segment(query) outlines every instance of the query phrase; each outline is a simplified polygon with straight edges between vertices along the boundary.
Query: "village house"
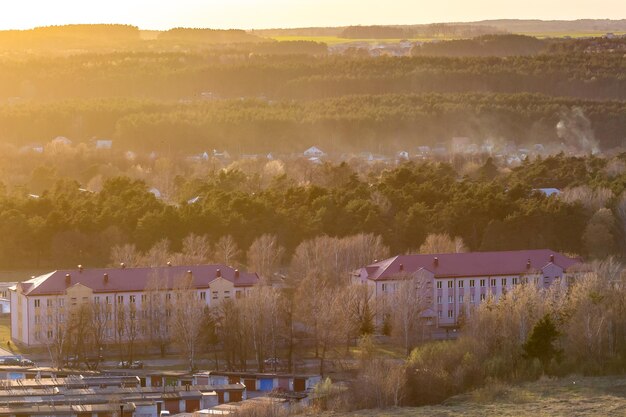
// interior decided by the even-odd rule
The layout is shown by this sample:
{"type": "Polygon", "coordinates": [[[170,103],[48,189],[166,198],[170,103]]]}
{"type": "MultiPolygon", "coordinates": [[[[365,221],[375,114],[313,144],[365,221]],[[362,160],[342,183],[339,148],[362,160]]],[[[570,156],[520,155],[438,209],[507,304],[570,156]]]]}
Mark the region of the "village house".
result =
{"type": "Polygon", "coordinates": [[[353,282],[365,284],[371,288],[376,299],[382,302],[397,290],[400,283],[409,278],[415,278],[419,283],[420,298],[424,303],[422,315],[436,328],[456,328],[459,324],[459,318],[473,306],[477,306],[491,296],[497,299],[517,285],[532,284],[540,288],[547,288],[552,285],[566,285],[581,271],[582,261],[547,249],[535,250],[403,255],[397,256],[365,266],[353,273],[353,282]]]}
{"type": "Polygon", "coordinates": [[[244,272],[224,265],[170,266],[150,268],[126,268],[123,264],[118,268],[84,269],[80,266],[71,270],[58,270],[21,282],[10,288],[11,322],[11,337],[15,342],[29,346],[43,345],[54,337],[54,323],[63,319],[69,307],[80,303],[91,302],[104,305],[111,315],[109,322],[108,336],[113,337],[116,315],[120,308],[133,308],[139,312],[147,305],[147,291],[157,279],[169,299],[181,277],[190,277],[192,289],[207,306],[213,306],[228,298],[239,298],[248,294],[259,280],[257,273],[244,272]]]}

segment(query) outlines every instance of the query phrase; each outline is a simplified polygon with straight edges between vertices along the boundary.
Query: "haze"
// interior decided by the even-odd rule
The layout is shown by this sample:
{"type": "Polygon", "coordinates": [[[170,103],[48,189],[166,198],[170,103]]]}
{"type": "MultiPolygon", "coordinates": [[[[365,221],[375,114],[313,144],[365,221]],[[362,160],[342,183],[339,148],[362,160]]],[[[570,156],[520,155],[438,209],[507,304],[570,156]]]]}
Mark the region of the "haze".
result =
{"type": "Polygon", "coordinates": [[[147,29],[164,29],[175,27],[242,28],[246,29],[261,28],[323,26],[334,26],[364,24],[408,24],[438,22],[469,21],[504,18],[527,19],[561,19],[626,18],[626,4],[623,0],[585,1],[560,1],[530,0],[523,2],[505,2],[494,0],[449,0],[441,2],[418,0],[246,0],[163,0],[159,1],[141,0],[112,0],[105,2],[89,2],[74,0],[61,0],[54,2],[46,2],[38,0],[26,0],[6,6],[0,15],[0,29],[24,29],[40,26],[80,23],[128,23],[147,29]]]}

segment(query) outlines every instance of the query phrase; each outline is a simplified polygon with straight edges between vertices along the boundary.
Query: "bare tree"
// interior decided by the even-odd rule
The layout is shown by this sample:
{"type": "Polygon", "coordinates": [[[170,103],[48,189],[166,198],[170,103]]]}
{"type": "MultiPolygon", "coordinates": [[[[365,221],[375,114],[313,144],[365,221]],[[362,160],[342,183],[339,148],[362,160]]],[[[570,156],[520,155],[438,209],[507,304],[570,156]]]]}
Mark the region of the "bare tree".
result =
{"type": "Polygon", "coordinates": [[[199,236],[192,233],[183,239],[182,244],[183,245],[182,252],[185,264],[202,264],[207,262],[209,257],[210,251],[211,250],[209,241],[207,236],[199,236]]]}
{"type": "Polygon", "coordinates": [[[171,318],[171,332],[173,341],[180,346],[186,357],[188,364],[189,370],[196,370],[195,360],[197,355],[198,345],[202,335],[203,321],[205,314],[206,305],[201,299],[193,284],[193,276],[189,273],[184,276],[178,277],[172,294],[171,307],[172,311],[171,318]]]}
{"type": "Polygon", "coordinates": [[[154,272],[150,277],[144,290],[145,294],[145,302],[142,303],[142,313],[144,332],[153,345],[158,346],[162,357],[165,355],[168,343],[170,339],[168,329],[172,310],[167,306],[167,294],[168,292],[167,279],[154,272]]]}
{"type": "Polygon", "coordinates": [[[143,256],[140,261],[142,266],[157,267],[166,265],[169,260],[172,256],[169,250],[170,244],[167,239],[162,239],[154,244],[143,256]]]}
{"type": "Polygon", "coordinates": [[[448,234],[429,234],[425,241],[420,247],[419,252],[423,254],[442,253],[459,253],[468,251],[460,237],[451,238],[448,234]]]}
{"type": "Polygon", "coordinates": [[[284,248],[279,245],[277,237],[274,235],[264,234],[253,242],[247,253],[248,267],[257,272],[265,284],[269,284],[274,273],[280,265],[281,260],[284,254],[284,248]]]}
{"type": "Polygon", "coordinates": [[[230,265],[234,265],[237,261],[237,259],[240,255],[240,251],[234,239],[231,235],[227,235],[221,237],[217,242],[214,247],[214,252],[213,259],[215,262],[230,266],[230,265]]]}
{"type": "Polygon", "coordinates": [[[406,275],[401,281],[397,283],[393,293],[389,295],[389,302],[393,333],[396,337],[402,341],[402,345],[405,350],[405,354],[408,355],[419,337],[421,328],[425,324],[421,314],[429,307],[428,292],[427,280],[417,277],[406,275]]]}
{"type": "Polygon", "coordinates": [[[111,252],[111,261],[114,266],[120,265],[123,262],[126,266],[133,267],[141,265],[142,259],[141,261],[142,256],[134,244],[125,244],[123,245],[117,245],[112,247],[111,252]]]}

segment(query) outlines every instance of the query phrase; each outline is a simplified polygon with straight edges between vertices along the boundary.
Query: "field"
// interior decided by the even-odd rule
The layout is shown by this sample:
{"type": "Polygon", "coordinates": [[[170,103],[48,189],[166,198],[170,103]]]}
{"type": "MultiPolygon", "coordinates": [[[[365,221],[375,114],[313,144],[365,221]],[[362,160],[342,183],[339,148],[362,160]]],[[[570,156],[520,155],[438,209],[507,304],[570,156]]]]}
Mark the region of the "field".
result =
{"type": "MultiPolygon", "coordinates": [[[[307,41],[322,42],[328,45],[335,45],[340,44],[362,42],[371,44],[388,43],[397,43],[404,39],[351,39],[334,36],[297,36],[272,36],[268,38],[280,41],[307,41]]],[[[600,37],[605,35],[607,32],[547,32],[543,33],[523,33],[524,35],[533,36],[541,39],[548,38],[563,38],[567,37],[572,38],[600,37]]],[[[454,37],[423,37],[421,38],[412,38],[407,40],[414,42],[426,42],[459,39],[454,37]]],[[[615,35],[624,35],[626,32],[614,32],[615,35]]]]}
{"type": "Polygon", "coordinates": [[[368,417],[372,416],[391,417],[442,417],[515,416],[601,416],[610,415],[621,416],[626,415],[626,376],[594,378],[588,377],[573,377],[555,380],[547,379],[518,386],[510,386],[494,384],[470,393],[450,398],[443,405],[412,408],[401,408],[385,410],[370,410],[348,413],[327,413],[322,415],[326,417],[368,417]]]}

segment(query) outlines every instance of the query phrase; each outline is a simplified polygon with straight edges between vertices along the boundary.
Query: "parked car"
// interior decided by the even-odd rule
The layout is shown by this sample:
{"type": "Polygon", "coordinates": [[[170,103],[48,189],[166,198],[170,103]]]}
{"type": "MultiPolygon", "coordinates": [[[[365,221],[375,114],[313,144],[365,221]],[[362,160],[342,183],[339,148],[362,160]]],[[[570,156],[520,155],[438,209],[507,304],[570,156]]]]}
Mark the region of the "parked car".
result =
{"type": "Polygon", "coordinates": [[[264,360],[264,364],[269,366],[278,365],[280,364],[280,359],[279,359],[275,357],[271,358],[268,358],[264,360]]]}
{"type": "Polygon", "coordinates": [[[23,357],[20,361],[20,366],[27,367],[34,367],[35,365],[35,364],[32,360],[24,358],[23,357]]]}
{"type": "Polygon", "coordinates": [[[139,361],[133,361],[131,362],[127,361],[123,361],[118,363],[118,368],[125,369],[142,369],[143,367],[143,362],[139,361]]]}

